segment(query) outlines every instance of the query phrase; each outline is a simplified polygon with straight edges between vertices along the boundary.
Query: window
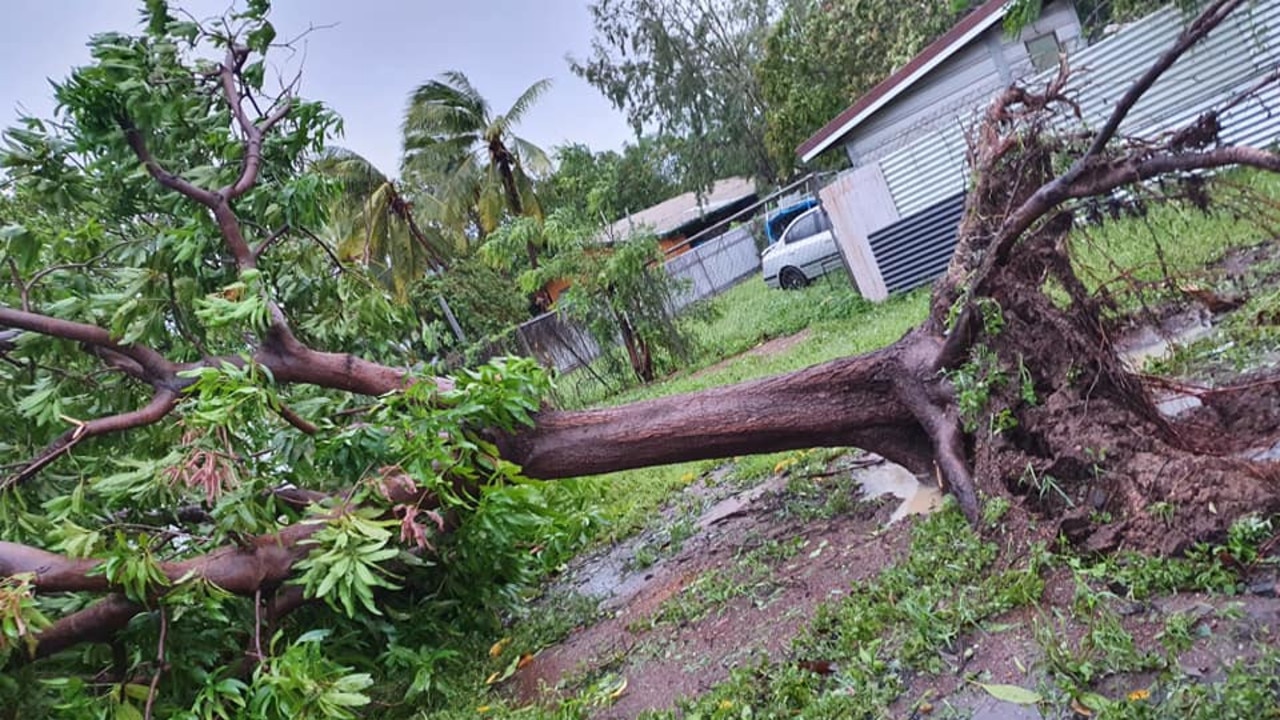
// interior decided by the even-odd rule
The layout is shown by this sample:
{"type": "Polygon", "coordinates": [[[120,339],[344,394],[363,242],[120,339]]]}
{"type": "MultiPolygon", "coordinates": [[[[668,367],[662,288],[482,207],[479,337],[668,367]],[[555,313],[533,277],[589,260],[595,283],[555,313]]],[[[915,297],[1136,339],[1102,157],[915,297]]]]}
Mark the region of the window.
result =
{"type": "Polygon", "coordinates": [[[832,230],[832,226],[828,216],[825,212],[825,210],[820,209],[814,214],[817,218],[817,232],[826,232],[832,230]]]}
{"type": "Polygon", "coordinates": [[[818,212],[810,211],[799,218],[793,223],[786,233],[784,239],[784,243],[793,243],[816,234],[820,231],[818,224],[819,220],[819,216],[818,212]]]}
{"type": "Polygon", "coordinates": [[[1049,33],[1028,40],[1025,45],[1033,66],[1038,72],[1057,66],[1061,47],[1054,33],[1049,33]]]}

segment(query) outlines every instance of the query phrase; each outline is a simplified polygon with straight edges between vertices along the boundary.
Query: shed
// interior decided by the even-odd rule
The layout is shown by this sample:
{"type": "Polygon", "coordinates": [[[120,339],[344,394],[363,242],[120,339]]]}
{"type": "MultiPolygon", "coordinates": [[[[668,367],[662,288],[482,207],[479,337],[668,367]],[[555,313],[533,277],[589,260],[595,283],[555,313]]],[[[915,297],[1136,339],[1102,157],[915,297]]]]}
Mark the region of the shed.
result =
{"type": "Polygon", "coordinates": [[[967,181],[966,132],[993,96],[1012,83],[1057,65],[1060,54],[1072,54],[1086,45],[1073,4],[1067,0],[1047,2],[1039,18],[1014,36],[1005,33],[1002,22],[1011,3],[1006,0],[988,0],[807,139],[796,151],[805,163],[824,153],[842,150],[854,167],[821,193],[859,288],[868,298],[881,299],[889,292],[921,284],[940,272],[949,258],[967,181]],[[900,233],[885,239],[877,253],[868,246],[871,233],[896,224],[900,233]],[[904,245],[914,251],[886,265],[884,255],[904,245]]]}
{"type": "Polygon", "coordinates": [[[689,247],[684,241],[736,214],[753,204],[758,198],[754,182],[748,178],[736,177],[716,181],[706,193],[690,192],[674,197],[614,222],[605,232],[605,241],[610,242],[615,238],[624,238],[634,231],[646,229],[655,234],[664,253],[670,257],[686,251],[689,247]]]}
{"type": "MultiPolygon", "coordinates": [[[[1058,52],[1067,53],[1073,72],[1071,87],[1087,127],[1102,123],[1123,93],[1179,35],[1188,17],[1172,3],[1086,47],[1073,6],[1066,0],[1047,3],[1040,18],[1013,38],[1005,34],[1001,23],[1009,6],[1002,0],[990,0],[979,7],[903,67],[860,98],[801,145],[797,152],[804,161],[838,149],[845,152],[853,166],[819,193],[835,227],[838,243],[862,295],[874,300],[927,283],[945,270],[953,251],[968,179],[966,133],[992,98],[1012,81],[1043,86],[1054,73],[1058,52]]],[[[1160,77],[1120,126],[1121,135],[1149,136],[1179,128],[1210,109],[1222,108],[1220,141],[1226,144],[1266,145],[1280,140],[1280,86],[1261,82],[1280,66],[1280,0],[1265,0],[1240,9],[1160,77]]]]}

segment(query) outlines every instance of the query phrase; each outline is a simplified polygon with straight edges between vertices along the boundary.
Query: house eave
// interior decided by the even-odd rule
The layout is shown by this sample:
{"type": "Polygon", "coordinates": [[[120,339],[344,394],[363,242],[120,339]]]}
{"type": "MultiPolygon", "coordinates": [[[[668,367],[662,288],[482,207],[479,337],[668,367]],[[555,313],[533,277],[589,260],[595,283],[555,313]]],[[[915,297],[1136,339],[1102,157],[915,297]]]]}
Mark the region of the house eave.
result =
{"type": "MultiPolygon", "coordinates": [[[[866,120],[911,87],[935,68],[1003,19],[1012,3],[1004,2],[994,11],[989,11],[970,28],[940,49],[926,48],[921,54],[934,53],[927,61],[908,74],[902,76],[892,75],[881,84],[869,91],[864,97],[875,97],[873,101],[850,118],[843,120],[838,116],[808,139],[797,149],[800,159],[807,163],[839,142],[866,120]]],[[[858,106],[856,102],[850,109],[858,106]]]]}

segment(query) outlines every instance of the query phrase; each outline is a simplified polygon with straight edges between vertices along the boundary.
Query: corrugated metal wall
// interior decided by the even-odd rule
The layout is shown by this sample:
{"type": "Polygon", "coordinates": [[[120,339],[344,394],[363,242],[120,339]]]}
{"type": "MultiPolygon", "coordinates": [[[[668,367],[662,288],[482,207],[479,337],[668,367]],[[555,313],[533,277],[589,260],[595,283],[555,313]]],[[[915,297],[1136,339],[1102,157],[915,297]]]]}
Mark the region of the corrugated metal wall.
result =
{"type": "Polygon", "coordinates": [[[945,270],[949,262],[955,246],[957,227],[963,214],[966,195],[961,192],[870,235],[869,241],[873,252],[878,260],[884,283],[889,292],[905,291],[927,283],[945,270]]]}
{"type": "MultiPolygon", "coordinates": [[[[944,271],[954,245],[958,221],[957,198],[967,185],[964,130],[958,114],[951,115],[954,126],[935,131],[879,162],[903,220],[869,236],[876,262],[891,292],[918,286],[944,271]],[[941,233],[938,222],[954,216],[949,232],[941,233]]],[[[1280,0],[1261,0],[1241,10],[1171,68],[1138,103],[1120,129],[1122,135],[1150,137],[1185,126],[1201,114],[1250,89],[1280,62],[1280,0]]],[[[1071,56],[1074,76],[1068,88],[1079,102],[1086,127],[1095,127],[1103,123],[1125,91],[1179,35],[1187,18],[1170,6],[1071,56]]],[[[1259,96],[1237,105],[1222,116],[1221,140],[1228,144],[1268,145],[1280,139],[1280,87],[1271,86],[1259,96]]],[[[1029,87],[1044,86],[1057,70],[1029,79],[1029,87]]],[[[977,106],[969,116],[976,119],[977,106]]],[[[1073,120],[1063,122],[1078,127],[1073,120]]]]}
{"type": "Polygon", "coordinates": [[[899,213],[904,216],[916,213],[937,203],[939,198],[965,191],[968,181],[966,128],[969,119],[953,115],[949,126],[933,132],[925,139],[885,158],[880,164],[899,213]]]}
{"type": "MultiPolygon", "coordinates": [[[[1121,134],[1149,136],[1186,125],[1204,111],[1251,87],[1280,61],[1280,0],[1265,0],[1243,7],[1167,71],[1137,104],[1121,127],[1121,134]]],[[[1074,75],[1070,87],[1076,91],[1086,125],[1100,125],[1132,82],[1140,76],[1179,35],[1187,18],[1172,6],[1131,25],[1115,35],[1071,57],[1074,75]]],[[[1255,100],[1231,111],[1223,119],[1226,130],[1222,140],[1232,144],[1264,144],[1276,139],[1278,126],[1264,105],[1255,100]]],[[[1041,74],[1031,85],[1047,83],[1051,74],[1041,74]]],[[[1268,94],[1273,101],[1277,94],[1274,88],[1268,94]]]]}
{"type": "Polygon", "coordinates": [[[997,25],[952,58],[913,89],[858,129],[851,145],[856,149],[860,163],[878,160],[901,216],[916,213],[955,193],[965,190],[968,180],[966,131],[976,122],[989,101],[1013,79],[1023,79],[1033,72],[1024,41],[1053,32],[1072,58],[1080,45],[1080,29],[1074,12],[1066,3],[1056,2],[1049,5],[1040,19],[1012,39],[997,25]],[[1002,77],[992,53],[998,54],[1010,75],[1002,77]]]}

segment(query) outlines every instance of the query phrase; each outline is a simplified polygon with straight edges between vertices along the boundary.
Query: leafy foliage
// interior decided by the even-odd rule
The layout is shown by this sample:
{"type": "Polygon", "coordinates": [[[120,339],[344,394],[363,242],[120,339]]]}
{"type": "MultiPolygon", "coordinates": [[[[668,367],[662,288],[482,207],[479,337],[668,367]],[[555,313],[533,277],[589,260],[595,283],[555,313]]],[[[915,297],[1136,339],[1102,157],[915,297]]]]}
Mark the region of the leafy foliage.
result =
{"type": "Polygon", "coordinates": [[[415,216],[413,203],[403,195],[399,184],[384,175],[365,159],[347,150],[332,148],[312,164],[312,169],[339,182],[340,190],[331,209],[324,233],[342,262],[358,262],[367,269],[402,302],[407,299],[409,285],[432,271],[442,270],[458,249],[458,243],[450,243],[441,228],[433,224],[422,225],[415,216]]]}
{"type": "MultiPolygon", "coordinates": [[[[428,191],[438,205],[437,219],[460,234],[475,233],[482,237],[497,227],[506,215],[541,217],[543,212],[533,186],[533,177],[551,168],[543,150],[514,134],[514,127],[550,87],[550,80],[539,80],[526,89],[505,113],[494,115],[485,99],[462,72],[451,71],[414,89],[404,121],[404,157],[401,170],[409,183],[428,191]]],[[[531,249],[530,260],[536,264],[536,251],[531,249]]]]}
{"type": "Polygon", "coordinates": [[[541,183],[540,190],[546,207],[553,210],[562,208],[578,217],[609,223],[657,204],[679,193],[681,185],[673,180],[675,159],[661,138],[644,137],[635,144],[627,143],[620,154],[614,151],[594,152],[582,144],[569,144],[556,150],[557,169],[541,183]]]}
{"type": "Polygon", "coordinates": [[[764,54],[764,40],[779,3],[774,0],[598,0],[590,8],[596,31],[590,58],[570,60],[573,71],[596,87],[619,109],[624,110],[638,135],[649,129],[672,139],[671,147],[687,186],[707,189],[715,180],[745,174],[772,183],[778,174],[777,166],[764,150],[764,110],[767,104],[751,68],[764,54]]]}
{"type": "Polygon", "coordinates": [[[28,118],[4,134],[0,202],[0,313],[0,527],[5,578],[0,586],[0,717],[349,718],[376,698],[391,716],[413,714],[404,693],[429,702],[441,687],[406,657],[450,663],[441,641],[458,628],[487,627],[524,589],[588,539],[598,519],[582,510],[583,494],[573,482],[546,489],[500,458],[488,432],[525,426],[551,386],[532,360],[501,360],[438,380],[430,374],[446,344],[434,305],[453,279],[422,276],[449,248],[404,234],[413,217],[407,196],[356,157],[328,150],[342,123],[331,111],[267,77],[277,40],[265,2],[254,0],[224,17],[198,21],[149,0],[138,33],[94,36],[90,63],[53,85],[61,107],[53,119],[28,118]],[[351,386],[364,359],[388,363],[396,378],[389,393],[351,386]],[[337,360],[333,383],[290,380],[337,360]],[[36,574],[9,571],[15,561],[45,568],[36,574]],[[125,433],[98,431],[104,421],[130,429],[125,433]],[[373,665],[380,652],[397,661],[373,665]]]}
{"type": "Polygon", "coordinates": [[[933,0],[917,0],[909,3],[866,0],[833,3],[816,0],[796,0],[788,4],[768,34],[762,57],[756,69],[767,127],[764,140],[773,163],[783,171],[797,165],[796,149],[803,141],[921,50],[926,44],[947,30],[972,3],[965,0],[950,3],[933,0]]]}
{"type": "Polygon", "coordinates": [[[690,333],[676,322],[671,300],[680,289],[678,281],[664,270],[662,254],[655,237],[644,232],[624,238],[608,238],[596,225],[581,220],[565,210],[557,210],[542,223],[525,217],[502,227],[484,248],[485,257],[499,263],[513,255],[509,248],[532,242],[553,249],[555,254],[538,268],[528,268],[519,275],[521,289],[531,293],[555,280],[570,283],[556,305],[569,319],[580,323],[603,350],[604,363],[612,376],[619,377],[623,359],[640,382],[650,382],[658,375],[665,354],[668,361],[691,358],[694,348],[690,333]]]}

